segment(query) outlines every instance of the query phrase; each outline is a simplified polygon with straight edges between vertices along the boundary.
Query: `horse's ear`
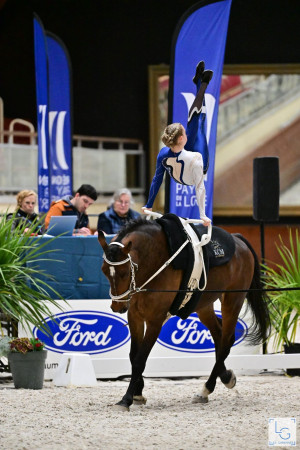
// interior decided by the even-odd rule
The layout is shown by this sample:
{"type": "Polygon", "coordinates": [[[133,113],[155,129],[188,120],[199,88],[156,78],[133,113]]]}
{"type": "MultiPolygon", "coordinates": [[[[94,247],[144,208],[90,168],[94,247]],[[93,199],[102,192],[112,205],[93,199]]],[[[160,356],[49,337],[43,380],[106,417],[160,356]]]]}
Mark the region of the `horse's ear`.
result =
{"type": "Polygon", "coordinates": [[[100,230],[98,232],[98,241],[103,249],[104,253],[106,253],[108,246],[108,245],[105,239],[104,233],[100,230]]]}
{"type": "Polygon", "coordinates": [[[124,253],[128,254],[130,251],[132,247],[132,242],[130,241],[124,246],[123,251],[124,253]]]}

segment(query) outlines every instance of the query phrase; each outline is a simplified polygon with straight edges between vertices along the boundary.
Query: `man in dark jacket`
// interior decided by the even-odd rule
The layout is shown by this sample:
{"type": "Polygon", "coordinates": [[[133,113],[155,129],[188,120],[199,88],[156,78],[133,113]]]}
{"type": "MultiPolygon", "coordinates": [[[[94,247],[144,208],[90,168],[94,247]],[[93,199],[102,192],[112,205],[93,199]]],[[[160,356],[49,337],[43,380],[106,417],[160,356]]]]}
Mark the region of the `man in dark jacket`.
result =
{"type": "Polygon", "coordinates": [[[97,227],[98,233],[100,230],[108,234],[117,234],[123,226],[125,226],[129,221],[140,217],[139,213],[129,208],[133,204],[131,191],[123,187],[115,192],[111,201],[111,205],[108,210],[98,215],[98,223],[97,227]]]}
{"type": "Polygon", "coordinates": [[[50,220],[51,216],[70,215],[77,215],[77,221],[75,225],[75,229],[77,229],[79,234],[90,235],[92,231],[88,228],[89,222],[88,216],[85,212],[88,207],[94,203],[97,199],[97,193],[94,187],[87,184],[83,184],[75,193],[74,197],[70,196],[65,196],[60,200],[52,202],[52,203],[48,212],[45,219],[45,229],[47,230],[50,220]]]}

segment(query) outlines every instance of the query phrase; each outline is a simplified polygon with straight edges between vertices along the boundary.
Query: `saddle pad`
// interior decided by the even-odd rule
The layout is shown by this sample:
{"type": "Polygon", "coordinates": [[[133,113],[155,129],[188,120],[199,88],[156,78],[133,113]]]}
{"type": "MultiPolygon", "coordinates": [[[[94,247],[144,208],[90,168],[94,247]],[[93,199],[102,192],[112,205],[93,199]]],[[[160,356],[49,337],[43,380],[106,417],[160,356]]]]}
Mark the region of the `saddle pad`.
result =
{"type": "MultiPolygon", "coordinates": [[[[212,236],[210,242],[202,248],[206,250],[209,263],[209,268],[211,268],[225,264],[230,261],[235,251],[235,243],[231,234],[223,229],[215,226],[212,226],[212,236]]],[[[166,235],[169,249],[170,255],[174,254],[182,244],[186,241],[187,237],[180,220],[176,215],[169,213],[156,220],[162,227],[166,235]]],[[[185,270],[189,264],[191,255],[190,256],[191,247],[189,243],[171,263],[173,268],[177,270],[185,270]]],[[[203,234],[207,232],[207,228],[200,224],[195,225],[191,224],[192,228],[196,231],[200,241],[203,234]]]]}
{"type": "MultiPolygon", "coordinates": [[[[227,263],[233,255],[235,250],[235,244],[232,236],[223,229],[212,226],[212,240],[206,245],[202,247],[205,268],[207,274],[210,268],[227,263]]],[[[175,214],[167,214],[156,220],[161,226],[166,235],[170,254],[172,256],[185,241],[187,237],[180,220],[175,214]]],[[[193,269],[194,261],[194,253],[190,242],[171,263],[174,269],[183,270],[183,275],[180,290],[186,290],[193,269]]],[[[200,299],[202,291],[196,290],[184,307],[180,308],[181,304],[185,297],[185,292],[178,292],[170,308],[170,313],[179,317],[184,320],[195,310],[196,306],[200,299]]],[[[201,240],[202,234],[208,230],[202,225],[192,225],[193,228],[201,240]]],[[[204,283],[204,277],[202,272],[199,284],[200,288],[204,283]]]]}
{"type": "MultiPolygon", "coordinates": [[[[235,251],[235,243],[231,234],[221,228],[213,226],[212,229],[212,236],[210,242],[206,245],[202,247],[203,251],[204,262],[207,274],[211,268],[225,264],[230,261],[235,251]]],[[[190,299],[184,307],[179,309],[175,314],[184,320],[188,318],[190,314],[194,311],[199,301],[203,291],[195,291],[190,299]]],[[[197,225],[192,225],[200,240],[203,233],[207,233],[206,227],[199,224],[197,225]]],[[[204,280],[203,271],[202,273],[199,286],[203,286],[204,280]]],[[[180,288],[185,290],[186,288],[180,288]]]]}
{"type": "MultiPolygon", "coordinates": [[[[187,239],[187,236],[183,228],[183,226],[178,216],[174,214],[169,213],[164,215],[160,218],[156,219],[156,223],[160,224],[167,238],[167,243],[169,250],[170,256],[174,254],[187,239]]],[[[194,263],[194,258],[192,249],[190,244],[188,244],[171,263],[172,267],[177,270],[184,270],[191,265],[191,271],[194,263]],[[192,255],[192,262],[191,258],[192,255]]]]}
{"type": "MultiPolygon", "coordinates": [[[[209,263],[209,268],[211,268],[225,264],[230,261],[235,251],[235,242],[231,234],[225,230],[219,227],[213,226],[212,229],[212,236],[210,241],[204,248],[207,250],[209,263]]],[[[207,232],[205,227],[200,224],[194,225],[193,223],[192,226],[201,241],[202,235],[207,232]]]]}
{"type": "MultiPolygon", "coordinates": [[[[186,240],[187,236],[184,230],[181,222],[178,216],[169,213],[156,220],[161,226],[166,235],[170,254],[172,256],[186,240]]],[[[183,270],[183,274],[180,289],[181,290],[185,291],[189,282],[194,265],[194,252],[191,244],[189,242],[171,263],[174,269],[183,270]]],[[[184,292],[178,292],[170,308],[169,312],[173,315],[177,315],[182,318],[186,318],[190,315],[189,311],[195,307],[201,295],[201,291],[196,290],[192,295],[190,299],[185,306],[179,309],[185,297],[186,293],[184,292]]],[[[204,284],[204,278],[202,273],[201,277],[200,286],[204,284]]],[[[204,250],[204,261],[206,266],[207,262],[207,258],[204,250]]]]}
{"type": "MultiPolygon", "coordinates": [[[[158,219],[155,221],[160,224],[166,236],[170,256],[174,254],[182,244],[186,241],[187,237],[186,233],[184,232],[182,224],[178,216],[169,213],[158,219]]],[[[185,290],[190,279],[194,264],[194,253],[191,245],[189,242],[183,249],[177,257],[171,263],[172,267],[177,270],[183,270],[183,274],[181,283],[180,290],[185,290]]],[[[170,313],[175,316],[181,304],[185,297],[185,292],[178,292],[170,308],[170,313]]]]}

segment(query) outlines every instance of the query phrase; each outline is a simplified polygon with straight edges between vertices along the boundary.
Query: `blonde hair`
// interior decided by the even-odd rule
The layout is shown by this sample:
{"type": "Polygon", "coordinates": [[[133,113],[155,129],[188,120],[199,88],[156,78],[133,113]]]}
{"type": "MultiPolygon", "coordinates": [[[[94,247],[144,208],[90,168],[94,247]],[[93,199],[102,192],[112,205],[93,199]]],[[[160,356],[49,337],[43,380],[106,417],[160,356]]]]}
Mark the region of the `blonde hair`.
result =
{"type": "Polygon", "coordinates": [[[21,206],[24,199],[25,198],[29,196],[34,195],[36,198],[37,196],[37,194],[32,190],[23,190],[19,192],[16,197],[17,202],[17,206],[16,209],[19,209],[21,206]]]}
{"type": "Polygon", "coordinates": [[[171,147],[175,146],[179,137],[183,135],[183,128],[182,124],[178,123],[174,123],[169,125],[165,128],[165,129],[161,138],[162,141],[166,146],[171,147]]]}

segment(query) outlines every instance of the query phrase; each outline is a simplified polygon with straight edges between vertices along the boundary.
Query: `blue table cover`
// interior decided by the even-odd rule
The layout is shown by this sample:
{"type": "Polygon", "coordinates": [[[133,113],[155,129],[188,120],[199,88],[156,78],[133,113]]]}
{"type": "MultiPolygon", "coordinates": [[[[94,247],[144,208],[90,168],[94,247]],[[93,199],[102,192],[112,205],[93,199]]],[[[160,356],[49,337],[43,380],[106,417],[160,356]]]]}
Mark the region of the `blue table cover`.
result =
{"type": "MultiPolygon", "coordinates": [[[[105,299],[109,298],[109,285],[108,281],[101,271],[101,267],[103,262],[103,251],[96,236],[85,236],[59,237],[54,239],[46,236],[32,238],[47,243],[43,250],[51,251],[42,257],[42,261],[33,261],[29,264],[35,267],[54,277],[53,281],[46,277],[41,277],[65,299],[105,299]]],[[[58,298],[53,292],[47,291],[51,298],[58,298]]],[[[107,237],[107,242],[110,242],[111,237],[107,237]]]]}

